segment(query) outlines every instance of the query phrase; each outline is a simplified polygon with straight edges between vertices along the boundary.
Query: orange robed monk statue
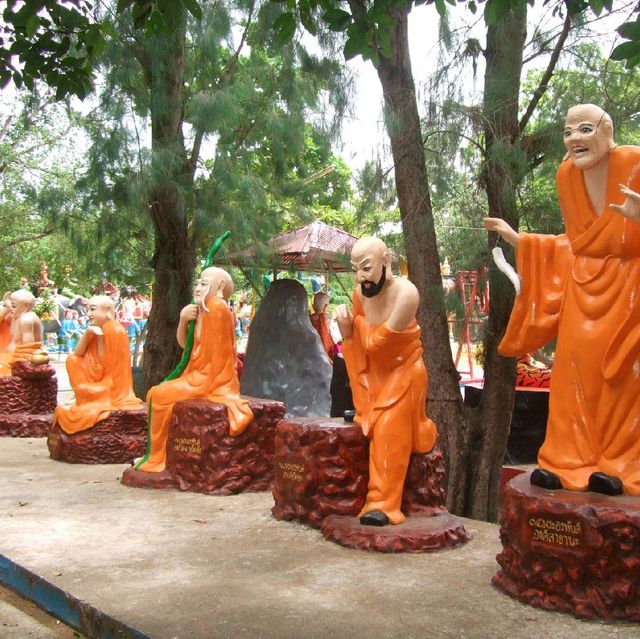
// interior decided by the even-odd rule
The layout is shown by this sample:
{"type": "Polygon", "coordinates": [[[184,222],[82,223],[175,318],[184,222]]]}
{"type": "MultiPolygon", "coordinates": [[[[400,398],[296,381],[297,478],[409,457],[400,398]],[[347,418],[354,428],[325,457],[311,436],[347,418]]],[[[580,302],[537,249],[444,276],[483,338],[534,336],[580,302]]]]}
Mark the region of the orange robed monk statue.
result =
{"type": "Polygon", "coordinates": [[[241,397],[236,367],[235,318],[226,301],[233,291],[233,282],[228,272],[216,267],[205,268],[196,284],[193,303],[182,308],[177,334],[177,339],[181,347],[185,346],[190,321],[195,320],[194,344],[189,362],[184,372],[179,378],[164,382],[150,389],[147,398],[150,415],[150,435],[148,453],[136,466],[136,470],[146,472],[162,472],[165,468],[168,430],[174,404],[178,401],[186,399],[206,399],[227,406],[231,436],[237,436],[244,431],[253,418],[248,401],[241,397]]]}
{"type": "Polygon", "coordinates": [[[0,376],[11,376],[11,364],[18,361],[28,361],[33,353],[41,348],[42,330],[39,317],[32,310],[35,304],[35,298],[30,292],[20,289],[15,291],[10,295],[12,319],[11,324],[11,340],[6,353],[0,353],[0,376]]]}
{"type": "Polygon", "coordinates": [[[88,303],[88,316],[90,324],[79,340],[74,353],[67,358],[66,366],[71,386],[75,395],[75,401],[70,404],[57,406],[54,419],[65,433],[72,434],[89,429],[101,421],[107,419],[113,410],[139,410],[144,404],[134,394],[131,368],[128,336],[125,328],[115,320],[115,308],[113,299],[107,296],[93,296],[88,303]]]}
{"type": "Polygon", "coordinates": [[[423,362],[420,329],[415,318],[419,300],[417,289],[408,279],[392,277],[390,254],[385,244],[377,238],[367,237],[357,241],[352,250],[351,261],[358,285],[353,296],[353,307],[350,312],[345,305],[335,308],[334,315],[343,338],[343,353],[352,389],[356,412],[355,419],[370,441],[369,482],[366,504],[360,514],[360,523],[367,525],[401,524],[405,519],[401,507],[403,489],[411,452],[429,452],[437,440],[436,426],[425,414],[427,391],[427,372],[423,362]]]}
{"type": "Polygon", "coordinates": [[[566,233],[559,236],[517,233],[500,218],[485,218],[485,228],[497,232],[517,249],[517,269],[522,284],[499,352],[513,357],[537,349],[557,336],[556,355],[551,375],[549,413],[546,438],[538,454],[539,467],[531,475],[531,484],[548,489],[590,490],[598,493],[640,495],[640,146],[615,146],[611,117],[600,108],[587,103],[568,110],[563,134],[567,153],[557,172],[557,187],[566,233]]]}

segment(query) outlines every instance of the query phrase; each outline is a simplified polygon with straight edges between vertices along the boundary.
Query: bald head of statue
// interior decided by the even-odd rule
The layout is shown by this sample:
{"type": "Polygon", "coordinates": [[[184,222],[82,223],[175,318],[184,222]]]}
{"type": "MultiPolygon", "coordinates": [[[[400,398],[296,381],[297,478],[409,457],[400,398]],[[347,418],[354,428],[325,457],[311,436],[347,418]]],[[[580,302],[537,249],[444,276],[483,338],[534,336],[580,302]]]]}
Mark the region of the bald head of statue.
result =
{"type": "Polygon", "coordinates": [[[381,292],[391,272],[391,255],[385,243],[377,237],[365,237],[359,239],[354,245],[351,252],[351,263],[356,279],[356,283],[360,285],[362,295],[369,298],[373,297],[381,292]]]}
{"type": "Polygon", "coordinates": [[[14,316],[17,316],[21,314],[32,310],[35,304],[35,298],[32,293],[23,289],[19,289],[10,294],[10,300],[14,316]]]}
{"type": "Polygon", "coordinates": [[[89,301],[87,307],[87,313],[91,326],[103,326],[106,322],[115,318],[115,305],[114,301],[111,297],[104,295],[97,296],[93,296],[89,301]]]}
{"type": "Polygon", "coordinates": [[[228,301],[234,289],[233,281],[230,275],[224,270],[218,267],[210,267],[203,270],[195,285],[194,294],[194,299],[195,303],[203,308],[206,308],[206,301],[210,295],[216,296],[228,301]]]}
{"type": "Polygon", "coordinates": [[[567,150],[566,158],[570,158],[576,167],[584,171],[594,168],[600,164],[608,155],[609,151],[616,146],[613,137],[614,132],[612,118],[600,107],[593,104],[581,104],[570,108],[567,113],[563,134],[564,143],[567,150]]]}

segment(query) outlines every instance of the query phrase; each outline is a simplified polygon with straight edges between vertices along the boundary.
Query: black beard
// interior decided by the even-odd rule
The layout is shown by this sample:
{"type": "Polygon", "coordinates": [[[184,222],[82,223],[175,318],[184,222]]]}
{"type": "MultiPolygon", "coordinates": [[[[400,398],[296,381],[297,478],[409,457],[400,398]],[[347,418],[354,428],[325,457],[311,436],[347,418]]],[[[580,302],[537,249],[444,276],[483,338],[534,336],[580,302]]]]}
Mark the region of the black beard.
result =
{"type": "Polygon", "coordinates": [[[371,298],[375,296],[380,293],[386,281],[386,266],[383,266],[382,274],[381,277],[377,283],[369,282],[370,286],[366,288],[364,285],[366,282],[361,283],[361,292],[364,297],[371,298]]]}

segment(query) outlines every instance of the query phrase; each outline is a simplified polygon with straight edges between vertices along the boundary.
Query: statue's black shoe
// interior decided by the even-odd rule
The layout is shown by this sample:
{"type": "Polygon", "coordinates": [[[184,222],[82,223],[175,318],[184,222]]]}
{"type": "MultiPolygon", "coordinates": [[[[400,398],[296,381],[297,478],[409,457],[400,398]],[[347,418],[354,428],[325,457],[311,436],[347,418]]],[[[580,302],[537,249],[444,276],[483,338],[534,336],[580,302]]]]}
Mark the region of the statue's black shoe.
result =
{"type": "Polygon", "coordinates": [[[613,496],[622,494],[623,490],[623,485],[621,480],[617,477],[608,475],[601,472],[595,472],[590,475],[588,486],[590,491],[613,496]]]}
{"type": "Polygon", "coordinates": [[[537,468],[531,473],[530,480],[531,485],[534,485],[549,490],[557,490],[562,488],[561,482],[558,476],[550,471],[541,468],[537,468]]]}
{"type": "Polygon", "coordinates": [[[348,423],[353,423],[354,421],[355,415],[355,411],[356,410],[348,409],[344,411],[343,416],[344,421],[348,423]]]}
{"type": "Polygon", "coordinates": [[[389,524],[389,520],[386,514],[381,511],[374,510],[368,512],[361,516],[359,520],[362,525],[377,526],[384,526],[389,524]]]}

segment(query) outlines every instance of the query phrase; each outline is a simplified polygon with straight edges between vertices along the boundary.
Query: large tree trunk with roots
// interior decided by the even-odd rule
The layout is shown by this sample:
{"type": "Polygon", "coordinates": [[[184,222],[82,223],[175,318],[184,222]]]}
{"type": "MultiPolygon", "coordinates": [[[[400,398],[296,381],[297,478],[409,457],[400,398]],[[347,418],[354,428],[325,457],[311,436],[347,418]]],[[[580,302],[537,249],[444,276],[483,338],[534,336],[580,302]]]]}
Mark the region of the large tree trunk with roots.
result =
{"type": "Polygon", "coordinates": [[[185,33],[184,12],[182,12],[182,23],[174,25],[172,32],[151,37],[148,42],[145,70],[150,92],[152,127],[152,161],[148,205],[155,232],[155,247],[153,262],[155,275],[152,304],[144,355],[144,391],[163,380],[179,360],[181,351],[175,337],[181,308],[191,300],[191,287],[195,262],[193,245],[189,235],[185,199],[193,180],[191,168],[185,150],[182,130],[183,118],[183,86],[185,33]]]}
{"type": "Polygon", "coordinates": [[[377,70],[384,94],[387,127],[394,161],[395,178],[410,278],[420,291],[420,305],[418,311],[418,321],[422,328],[422,336],[425,347],[425,360],[429,373],[429,394],[427,411],[438,427],[441,446],[448,460],[449,496],[454,511],[463,512],[457,493],[460,479],[467,470],[459,465],[464,458],[460,453],[464,445],[464,411],[458,383],[458,376],[451,353],[434,224],[429,193],[429,187],[407,37],[408,8],[402,7],[392,13],[395,23],[391,38],[392,58],[381,57],[377,70]]]}

